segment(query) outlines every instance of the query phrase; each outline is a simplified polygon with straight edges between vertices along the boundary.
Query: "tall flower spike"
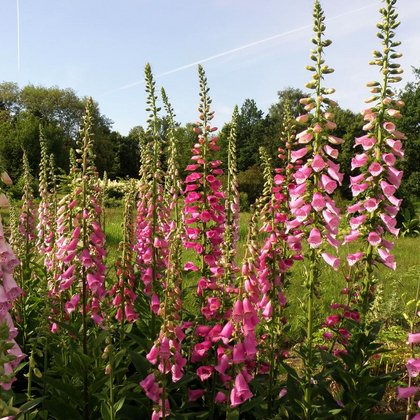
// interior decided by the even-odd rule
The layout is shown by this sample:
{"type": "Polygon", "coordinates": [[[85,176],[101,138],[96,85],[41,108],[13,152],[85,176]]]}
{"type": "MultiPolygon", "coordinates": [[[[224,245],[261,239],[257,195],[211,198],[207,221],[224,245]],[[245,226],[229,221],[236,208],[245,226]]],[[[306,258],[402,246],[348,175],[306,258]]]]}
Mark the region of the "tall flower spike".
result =
{"type": "Polygon", "coordinates": [[[394,257],[391,253],[393,243],[385,239],[385,234],[398,235],[399,230],[396,226],[396,217],[402,201],[394,196],[400,185],[403,173],[396,168],[398,160],[403,158],[404,154],[403,148],[404,134],[396,130],[394,121],[401,117],[400,110],[404,104],[394,98],[395,92],[392,85],[402,80],[400,75],[403,71],[395,60],[402,56],[395,49],[401,43],[395,40],[395,30],[399,25],[395,8],[396,0],[384,0],[384,7],[380,9],[382,20],[377,26],[380,30],[377,35],[383,47],[382,51],[374,51],[372,65],[377,65],[380,69],[382,80],[368,83],[372,96],[366,102],[374,104],[362,112],[366,122],[364,129],[367,133],[355,140],[355,147],[360,149],[352,160],[352,168],[356,173],[350,179],[354,200],[353,204],[348,208],[350,231],[346,238],[346,243],[358,238],[362,239],[364,246],[363,251],[348,256],[349,265],[354,267],[354,278],[363,278],[360,293],[361,314],[363,319],[373,300],[374,284],[373,271],[377,262],[395,270],[396,265],[394,257]]]}
{"type": "Polygon", "coordinates": [[[324,39],[325,19],[320,3],[316,0],[314,6],[314,28],[315,36],[312,40],[315,47],[311,51],[311,59],[314,63],[306,68],[312,73],[312,80],[305,86],[314,92],[311,96],[300,100],[308,114],[298,117],[298,121],[305,124],[309,121],[309,126],[296,136],[298,144],[302,145],[301,149],[295,151],[295,155],[299,158],[305,158],[306,162],[294,173],[295,184],[291,189],[290,211],[295,220],[289,221],[289,227],[296,227],[301,225],[309,247],[305,284],[306,290],[306,307],[307,313],[306,342],[302,350],[305,374],[305,416],[311,416],[312,408],[311,384],[315,368],[313,335],[314,331],[314,298],[319,295],[319,272],[322,259],[335,270],[339,268],[340,260],[329,251],[329,247],[338,248],[337,237],[340,213],[334,202],[332,195],[342,180],[343,176],[339,171],[339,166],[335,161],[338,155],[338,150],[334,147],[344,141],[329,132],[336,127],[332,120],[333,115],[326,107],[335,105],[334,101],[325,96],[335,93],[333,88],[325,88],[322,83],[325,75],[333,72],[332,68],[325,64],[324,55],[325,48],[331,44],[330,40],[324,39]]]}
{"type": "MultiPolygon", "coordinates": [[[[24,192],[22,198],[22,203],[21,212],[19,218],[19,245],[16,250],[20,263],[19,267],[16,271],[19,277],[19,285],[25,292],[32,289],[35,277],[32,265],[36,257],[35,252],[36,252],[35,213],[36,213],[32,186],[33,180],[27,154],[23,150],[23,164],[24,192]]],[[[20,314],[19,318],[22,337],[22,346],[24,351],[26,351],[26,347],[28,331],[28,304],[27,306],[28,293],[19,298],[18,310],[20,314]]]]}
{"type": "MultiPolygon", "coordinates": [[[[12,249],[5,239],[2,222],[0,217],[0,314],[0,388],[10,391],[12,383],[16,380],[14,376],[14,371],[25,356],[22,352],[14,339],[17,336],[18,332],[14,325],[12,318],[9,312],[14,302],[22,292],[13,278],[13,272],[15,268],[19,263],[12,249]]],[[[0,401],[0,406],[6,414],[10,408],[6,406],[0,401]]],[[[6,172],[7,182],[10,180],[6,172]]],[[[0,186],[0,194],[3,190],[0,186]]],[[[6,183],[4,179],[2,175],[2,180],[6,183]]]]}
{"type": "Polygon", "coordinates": [[[140,277],[143,282],[145,294],[150,297],[150,308],[152,312],[152,336],[155,332],[155,316],[159,312],[164,285],[160,283],[167,267],[168,245],[167,235],[170,227],[169,218],[170,212],[164,199],[163,178],[163,173],[161,168],[162,142],[158,124],[158,113],[160,109],[157,105],[157,97],[151,68],[148,63],[145,67],[145,76],[147,99],[147,110],[150,114],[147,121],[148,127],[141,145],[141,155],[142,159],[141,170],[141,176],[139,188],[139,199],[137,207],[137,220],[136,233],[137,237],[136,250],[136,264],[140,272],[140,277]]]}
{"type": "Polygon", "coordinates": [[[105,232],[106,228],[106,213],[105,215],[106,200],[108,184],[108,176],[106,171],[104,171],[102,180],[99,198],[100,205],[102,210],[101,213],[101,226],[103,231],[105,232]]]}
{"type": "Polygon", "coordinates": [[[258,253],[257,238],[258,234],[257,223],[260,214],[258,211],[252,210],[248,226],[247,240],[241,275],[239,277],[239,286],[238,293],[233,302],[229,317],[220,332],[219,337],[223,343],[223,347],[220,343],[217,352],[218,362],[215,368],[228,392],[219,391],[216,397],[216,402],[223,403],[227,401],[229,395],[230,407],[237,407],[253,396],[248,384],[252,379],[256,370],[257,350],[257,340],[256,331],[260,320],[257,314],[256,305],[261,295],[258,283],[256,270],[258,266],[258,253]],[[238,388],[238,382],[242,383],[242,387],[238,388]]]}
{"type": "Polygon", "coordinates": [[[180,221],[180,216],[179,199],[182,194],[182,184],[180,177],[178,160],[179,156],[178,149],[178,140],[176,136],[176,127],[174,111],[169,101],[166,91],[162,87],[161,92],[162,99],[169,123],[168,132],[168,137],[167,142],[168,146],[167,171],[165,179],[165,198],[168,202],[167,206],[175,212],[175,223],[176,227],[179,227],[180,221]]]}
{"type": "Polygon", "coordinates": [[[262,223],[261,231],[265,236],[264,241],[258,256],[258,262],[256,272],[261,295],[256,305],[261,319],[260,328],[264,331],[267,338],[260,344],[260,360],[264,360],[269,371],[268,392],[269,406],[273,405],[279,391],[275,389],[275,380],[278,374],[279,362],[282,354],[281,349],[285,344],[287,340],[282,327],[287,322],[283,312],[286,305],[285,288],[287,284],[287,276],[295,260],[301,259],[300,232],[295,229],[288,229],[287,221],[289,216],[288,199],[288,186],[284,172],[285,160],[284,149],[279,148],[280,165],[274,171],[272,167],[272,161],[266,150],[261,147],[260,151],[265,182],[259,213],[262,223]]]}
{"type": "Polygon", "coordinates": [[[225,205],[225,210],[226,218],[225,225],[222,263],[224,270],[224,282],[225,286],[230,286],[234,284],[234,275],[238,270],[235,261],[237,253],[237,246],[239,239],[239,218],[240,214],[239,201],[239,195],[237,173],[236,133],[238,117],[238,107],[235,106],[232,117],[230,130],[228,140],[228,153],[227,186],[225,205]]]}
{"type": "MultiPolygon", "coordinates": [[[[134,232],[134,216],[136,189],[136,184],[131,182],[125,195],[124,200],[124,212],[122,226],[122,240],[119,245],[119,255],[115,263],[118,281],[119,282],[111,287],[110,294],[113,298],[113,306],[117,308],[115,317],[122,325],[126,322],[134,322],[138,317],[135,307],[136,293],[133,262],[134,232]]],[[[122,327],[120,331],[124,331],[122,327]]]]}
{"type": "Polygon", "coordinates": [[[24,193],[22,197],[22,206],[20,218],[20,225],[19,229],[23,242],[23,254],[18,256],[25,269],[28,269],[31,259],[32,259],[35,247],[35,240],[36,236],[35,231],[35,209],[32,185],[33,179],[26,151],[23,151],[24,187],[24,193]]]}
{"type": "Polygon", "coordinates": [[[222,308],[220,298],[213,295],[222,293],[220,281],[223,275],[223,269],[219,264],[221,256],[221,245],[223,241],[225,214],[224,200],[225,196],[221,189],[222,184],[219,178],[223,171],[220,167],[221,161],[211,161],[211,154],[218,149],[218,138],[211,135],[217,128],[210,125],[215,112],[210,111],[211,100],[208,94],[207,80],[203,67],[198,67],[200,86],[199,120],[194,129],[199,138],[193,148],[192,164],[188,165],[186,169],[190,173],[185,180],[185,201],[184,212],[185,232],[184,247],[194,250],[200,261],[200,268],[191,263],[191,268],[200,272],[201,278],[197,285],[197,293],[201,300],[201,311],[205,319],[220,318],[219,309],[222,308]]]}
{"type": "Polygon", "coordinates": [[[220,177],[223,173],[220,160],[212,160],[212,154],[219,149],[217,144],[218,138],[211,134],[218,129],[210,125],[215,112],[210,111],[211,100],[208,93],[207,80],[203,69],[200,65],[198,69],[200,86],[199,120],[193,129],[198,138],[192,149],[192,163],[185,168],[189,173],[185,179],[184,219],[185,227],[183,242],[184,246],[195,253],[195,261],[186,262],[184,269],[197,271],[197,292],[201,313],[200,321],[195,330],[195,334],[200,341],[194,347],[191,359],[193,363],[203,361],[203,365],[197,369],[197,374],[202,382],[210,378],[207,394],[211,405],[213,407],[216,389],[216,354],[215,347],[216,338],[222,327],[220,321],[224,319],[227,313],[229,295],[232,290],[231,286],[224,288],[223,279],[224,271],[221,261],[222,254],[221,247],[224,237],[225,215],[225,195],[222,190],[222,184],[220,177]]]}
{"type": "Polygon", "coordinates": [[[39,168],[39,192],[40,200],[38,208],[37,240],[37,248],[41,255],[45,255],[45,251],[48,247],[48,239],[50,232],[50,201],[48,183],[48,173],[49,159],[46,141],[44,137],[42,126],[39,127],[40,139],[41,158],[39,168]]]}
{"type": "Polygon", "coordinates": [[[103,320],[103,309],[100,305],[106,294],[105,285],[105,236],[101,228],[100,221],[101,208],[98,201],[99,189],[97,172],[94,165],[93,138],[92,128],[93,124],[93,101],[89,97],[87,104],[76,152],[79,156],[75,161],[76,166],[72,168],[74,172],[73,190],[69,198],[63,200],[58,211],[57,230],[61,236],[58,238],[56,256],[58,260],[66,269],[59,274],[57,292],[63,297],[64,309],[67,318],[81,311],[83,324],[83,352],[87,353],[87,345],[86,340],[88,325],[88,315],[97,324],[101,324],[103,320]]]}
{"type": "MultiPolygon", "coordinates": [[[[184,367],[187,361],[181,354],[181,343],[185,335],[182,329],[180,315],[182,309],[181,290],[181,235],[179,199],[182,189],[179,175],[177,149],[177,140],[175,136],[175,128],[174,113],[164,89],[162,89],[162,97],[169,120],[168,145],[168,167],[164,183],[162,177],[159,178],[155,175],[161,174],[158,160],[150,159],[155,176],[153,182],[159,179],[159,184],[152,184],[152,199],[154,208],[163,212],[159,214],[159,220],[154,220],[155,211],[152,220],[151,233],[160,231],[161,236],[165,243],[165,248],[159,245],[159,257],[164,262],[164,266],[155,267],[160,269],[159,278],[162,282],[162,302],[159,303],[156,292],[152,298],[152,309],[156,307],[155,314],[161,318],[162,322],[159,334],[147,356],[150,363],[157,366],[156,372],[152,373],[157,391],[153,393],[149,390],[144,381],[139,382],[147,396],[156,403],[153,409],[152,419],[157,416],[165,418],[170,415],[170,407],[167,386],[167,374],[171,371],[173,383],[179,381],[184,374],[184,367]],[[175,220],[170,222],[170,211],[174,211],[175,220]],[[166,218],[161,218],[164,212],[166,218]],[[159,196],[154,197],[157,191],[159,196]]],[[[154,90],[154,82],[149,82],[149,103],[152,109],[156,109],[154,90]]],[[[157,149],[158,133],[154,130],[153,141],[153,158],[161,149],[157,149]]],[[[156,113],[150,117],[149,124],[156,119],[156,113]]]]}

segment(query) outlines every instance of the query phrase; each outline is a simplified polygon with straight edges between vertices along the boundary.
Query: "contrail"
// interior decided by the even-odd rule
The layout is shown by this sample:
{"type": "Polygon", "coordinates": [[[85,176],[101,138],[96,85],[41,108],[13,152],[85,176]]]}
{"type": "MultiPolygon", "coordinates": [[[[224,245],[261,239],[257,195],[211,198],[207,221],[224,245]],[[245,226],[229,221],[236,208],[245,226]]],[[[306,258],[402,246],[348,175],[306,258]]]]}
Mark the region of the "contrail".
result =
{"type": "MultiPolygon", "coordinates": [[[[277,39],[303,31],[312,28],[313,24],[312,23],[288,31],[273,35],[269,37],[243,45],[193,62],[161,73],[156,75],[155,78],[158,78],[182,71],[196,66],[228,55],[233,54],[252,47],[277,39]]],[[[335,20],[366,9],[376,5],[376,3],[372,3],[345,13],[339,14],[330,18],[326,19],[326,21],[330,21],[335,20]]],[[[113,93],[140,85],[144,84],[144,80],[138,80],[138,81],[125,85],[102,94],[101,96],[113,93]]]]}
{"type": "Polygon", "coordinates": [[[19,0],[17,0],[16,6],[17,16],[17,62],[18,72],[20,72],[20,7],[19,0]]]}

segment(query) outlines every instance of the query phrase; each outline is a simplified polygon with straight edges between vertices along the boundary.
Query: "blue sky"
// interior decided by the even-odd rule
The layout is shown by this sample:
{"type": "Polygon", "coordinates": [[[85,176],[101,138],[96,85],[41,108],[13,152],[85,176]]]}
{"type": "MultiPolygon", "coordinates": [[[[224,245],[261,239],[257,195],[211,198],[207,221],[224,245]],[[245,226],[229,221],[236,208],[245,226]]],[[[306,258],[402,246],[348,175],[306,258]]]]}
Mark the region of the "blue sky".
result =
{"type": "MultiPolygon", "coordinates": [[[[144,86],[142,82],[144,64],[150,61],[159,86],[165,86],[180,123],[193,122],[197,119],[198,87],[196,63],[204,61],[216,113],[215,122],[220,127],[229,119],[235,104],[241,105],[246,98],[252,98],[264,112],[276,101],[277,91],[289,86],[303,88],[310,74],[304,69],[309,62],[312,0],[302,0],[166,0],[1,0],[0,7],[2,22],[0,29],[0,45],[1,81],[15,81],[21,86],[28,84],[73,88],[79,96],[90,95],[99,103],[101,111],[114,122],[113,128],[125,134],[135,125],[143,125],[146,119],[144,86]],[[17,4],[19,4],[19,32],[17,21],[17,4]]],[[[329,86],[337,89],[334,98],[343,107],[359,112],[368,93],[364,83],[376,77],[376,67],[368,66],[372,50],[378,48],[375,25],[381,0],[322,0],[328,22],[326,34],[334,43],[327,49],[326,62],[336,70],[327,80],[329,86]]],[[[401,62],[405,70],[404,81],[412,80],[411,66],[420,67],[420,0],[398,0],[397,5],[402,23],[396,37],[403,42],[400,49],[404,56],[401,62]]]]}

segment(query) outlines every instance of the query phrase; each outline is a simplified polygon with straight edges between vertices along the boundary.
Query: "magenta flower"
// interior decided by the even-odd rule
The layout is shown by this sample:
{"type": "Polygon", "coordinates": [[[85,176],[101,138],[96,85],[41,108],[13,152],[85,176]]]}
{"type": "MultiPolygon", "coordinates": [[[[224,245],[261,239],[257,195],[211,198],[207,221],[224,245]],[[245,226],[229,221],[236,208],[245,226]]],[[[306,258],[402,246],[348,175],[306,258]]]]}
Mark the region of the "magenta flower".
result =
{"type": "Polygon", "coordinates": [[[193,390],[189,389],[188,392],[188,401],[192,402],[197,400],[203,396],[206,392],[206,390],[202,389],[195,389],[193,390]]]}
{"type": "Polygon", "coordinates": [[[5,343],[9,348],[0,354],[1,359],[6,361],[1,363],[3,382],[0,382],[0,387],[6,390],[11,389],[11,385],[15,380],[14,375],[14,371],[25,356],[17,344],[14,339],[17,335],[17,330],[14,326],[12,318],[8,312],[12,307],[14,302],[22,292],[13,279],[13,271],[19,263],[10,246],[6,242],[4,237],[2,224],[0,219],[0,311],[0,324],[5,324],[8,331],[8,336],[5,343]]]}
{"type": "Polygon", "coordinates": [[[406,366],[408,373],[410,377],[417,377],[420,372],[420,359],[412,359],[412,358],[407,361],[406,366]]]}
{"type": "Polygon", "coordinates": [[[244,377],[242,373],[240,373],[236,376],[233,389],[231,391],[230,397],[231,407],[235,407],[250,399],[253,395],[249,388],[248,384],[244,377]]]}
{"type": "Polygon", "coordinates": [[[410,344],[419,344],[420,342],[420,333],[409,333],[408,335],[408,339],[407,343],[410,344]]]}
{"type": "Polygon", "coordinates": [[[420,387],[413,386],[411,387],[397,387],[398,396],[396,397],[399,399],[404,399],[413,397],[420,389],[420,387]]]}
{"type": "Polygon", "coordinates": [[[214,368],[211,366],[200,366],[197,370],[197,375],[201,381],[205,381],[210,378],[213,372],[214,368]]]}

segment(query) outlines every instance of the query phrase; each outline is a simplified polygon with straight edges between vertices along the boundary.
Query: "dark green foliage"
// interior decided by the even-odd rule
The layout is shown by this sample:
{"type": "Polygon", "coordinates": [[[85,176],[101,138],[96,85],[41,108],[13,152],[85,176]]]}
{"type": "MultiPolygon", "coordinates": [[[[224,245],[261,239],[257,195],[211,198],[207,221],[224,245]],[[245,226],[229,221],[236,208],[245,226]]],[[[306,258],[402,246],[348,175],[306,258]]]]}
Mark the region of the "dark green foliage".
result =
{"type": "Polygon", "coordinates": [[[349,178],[351,174],[351,160],[356,152],[354,145],[355,138],[364,135],[362,128],[363,126],[363,118],[361,114],[355,114],[350,110],[337,107],[333,110],[330,111],[334,113],[334,122],[338,125],[334,132],[336,136],[344,139],[344,143],[342,144],[338,160],[341,170],[344,174],[343,185],[341,191],[342,194],[345,198],[350,199],[352,195],[349,185],[349,178]]]}
{"type": "MultiPolygon", "coordinates": [[[[72,89],[49,88],[30,85],[20,89],[16,83],[0,83],[0,159],[14,181],[22,174],[22,149],[26,150],[33,174],[36,178],[40,158],[39,135],[39,126],[43,125],[48,152],[54,154],[57,167],[67,171],[69,163],[69,149],[74,146],[82,121],[85,98],[79,98],[72,89]]],[[[94,129],[97,166],[101,174],[105,170],[112,174],[112,164],[114,159],[116,143],[110,131],[111,122],[105,116],[101,115],[97,104],[94,105],[93,113],[95,122],[94,129]]]]}
{"type": "Polygon", "coordinates": [[[420,68],[413,68],[415,78],[414,82],[408,83],[400,93],[400,98],[405,102],[405,106],[402,111],[402,118],[396,121],[398,129],[406,135],[407,139],[404,143],[405,153],[405,157],[401,167],[404,171],[404,176],[401,188],[401,196],[406,200],[409,196],[420,198],[420,170],[419,166],[420,158],[420,68]]]}
{"type": "MultiPolygon", "coordinates": [[[[241,193],[245,193],[248,201],[248,206],[254,203],[256,199],[260,196],[264,182],[263,176],[260,166],[255,165],[243,171],[238,174],[238,188],[241,193]]],[[[243,199],[246,197],[242,195],[243,199]]]]}

